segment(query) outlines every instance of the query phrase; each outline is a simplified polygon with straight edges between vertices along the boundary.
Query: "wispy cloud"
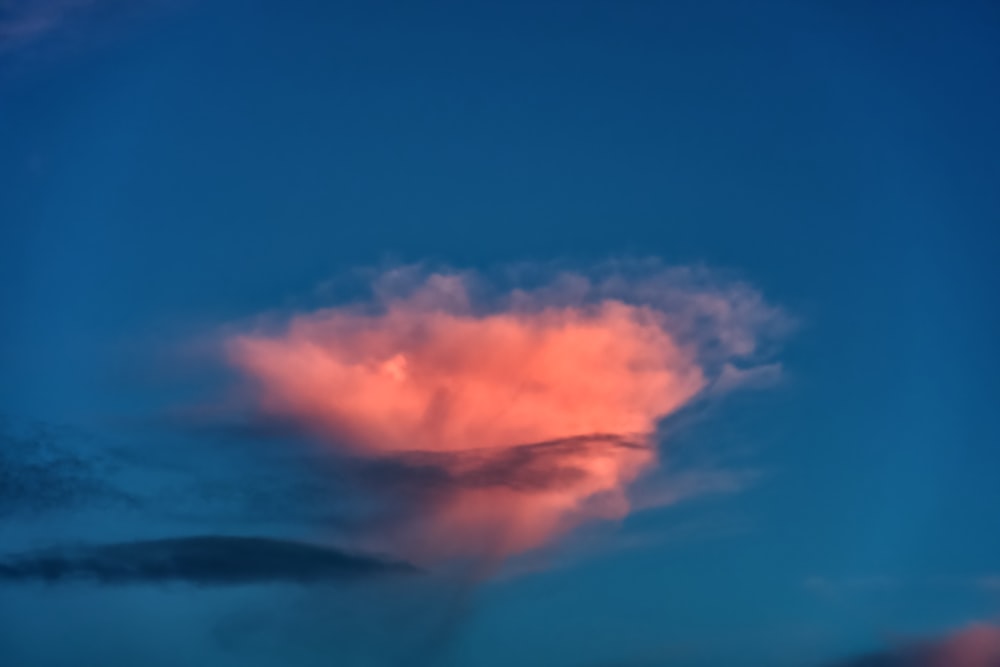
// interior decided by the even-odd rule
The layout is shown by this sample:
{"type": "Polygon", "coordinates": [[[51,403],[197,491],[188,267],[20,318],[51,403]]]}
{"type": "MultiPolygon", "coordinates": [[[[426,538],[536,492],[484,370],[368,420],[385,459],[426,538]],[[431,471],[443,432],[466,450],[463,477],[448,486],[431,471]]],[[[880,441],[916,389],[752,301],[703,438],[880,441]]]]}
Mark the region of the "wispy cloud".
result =
{"type": "Polygon", "coordinates": [[[61,441],[62,437],[51,428],[38,425],[16,427],[5,421],[0,421],[0,517],[79,508],[84,506],[103,503],[130,504],[132,500],[108,482],[100,461],[81,452],[74,452],[61,441]]]}
{"type": "Polygon", "coordinates": [[[213,586],[264,583],[309,583],[416,571],[413,567],[401,562],[347,552],[321,545],[263,537],[217,536],[212,535],[114,543],[92,546],[62,547],[8,556],[0,560],[0,581],[9,583],[35,581],[49,582],[86,581],[115,585],[181,582],[203,586],[213,586]]]}
{"type": "Polygon", "coordinates": [[[637,489],[631,496],[634,509],[649,509],[670,506],[688,499],[705,496],[726,495],[743,491],[758,482],[764,476],[761,471],[749,469],[704,468],[681,471],[666,475],[663,479],[657,480],[656,484],[637,489]]]}

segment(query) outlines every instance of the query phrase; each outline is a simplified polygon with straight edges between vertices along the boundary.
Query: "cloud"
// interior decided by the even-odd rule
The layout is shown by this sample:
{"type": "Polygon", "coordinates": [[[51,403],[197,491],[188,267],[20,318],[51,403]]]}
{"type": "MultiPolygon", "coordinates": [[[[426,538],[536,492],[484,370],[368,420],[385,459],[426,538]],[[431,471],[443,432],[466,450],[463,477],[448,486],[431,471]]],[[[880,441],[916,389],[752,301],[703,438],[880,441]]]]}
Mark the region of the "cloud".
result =
{"type": "Polygon", "coordinates": [[[70,509],[101,503],[132,503],[131,499],[111,486],[104,478],[101,462],[96,458],[73,453],[59,441],[63,436],[51,428],[38,426],[16,428],[10,423],[0,422],[0,517],[70,509]]]}
{"type": "Polygon", "coordinates": [[[653,454],[645,443],[608,435],[591,435],[539,443],[451,452],[411,452],[354,462],[358,483],[385,503],[391,516],[370,539],[374,548],[402,550],[420,560],[435,560],[452,556],[505,555],[533,549],[590,517],[618,518],[626,511],[628,501],[615,480],[645,466],[653,454]]]}
{"type": "Polygon", "coordinates": [[[665,480],[658,480],[655,486],[637,489],[631,496],[634,509],[650,509],[672,505],[689,498],[739,493],[754,484],[764,475],[761,471],[750,469],[719,469],[705,468],[689,470],[668,475],[665,480]]]}
{"type": "Polygon", "coordinates": [[[66,547],[9,556],[0,561],[0,581],[13,582],[43,581],[52,583],[76,580],[87,580],[113,585],[183,582],[203,586],[216,586],[261,583],[310,583],[416,571],[410,565],[373,556],[349,553],[321,545],[262,537],[216,536],[209,535],[114,543],[92,546],[66,547]]]}
{"type": "Polygon", "coordinates": [[[723,367],[712,387],[714,392],[723,393],[743,388],[764,388],[778,383],[782,379],[783,370],[780,363],[764,364],[745,369],[727,363],[723,367]]]}
{"type": "Polygon", "coordinates": [[[414,266],[375,276],[370,301],[300,312],[225,338],[225,358],[252,386],[251,421],[285,425],[309,434],[330,451],[377,463],[372,469],[391,470],[432,502],[422,505],[411,526],[383,539],[385,548],[419,560],[488,555],[498,558],[536,548],[592,518],[621,518],[630,510],[627,487],[657,464],[656,428],[664,418],[714,391],[759,383],[733,378],[774,377],[781,368],[765,362],[772,341],[788,330],[788,318],[746,284],[723,280],[705,269],[667,269],[655,263],[617,263],[582,274],[522,265],[497,282],[472,272],[428,272],[414,266]]]}
{"type": "Polygon", "coordinates": [[[1000,626],[986,623],[976,623],[941,638],[911,643],[886,651],[856,658],[834,664],[829,667],[1000,667],[1000,626]]]}

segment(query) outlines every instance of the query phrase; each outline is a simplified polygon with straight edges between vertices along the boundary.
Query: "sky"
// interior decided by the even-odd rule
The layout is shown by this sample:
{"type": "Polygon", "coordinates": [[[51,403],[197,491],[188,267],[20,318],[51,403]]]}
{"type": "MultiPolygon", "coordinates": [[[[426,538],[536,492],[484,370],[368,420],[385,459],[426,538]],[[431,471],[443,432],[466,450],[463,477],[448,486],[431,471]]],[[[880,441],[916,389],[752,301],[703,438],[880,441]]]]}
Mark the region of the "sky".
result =
{"type": "Polygon", "coordinates": [[[996,667],[1000,662],[1000,460],[997,249],[1000,245],[1000,9],[992,2],[330,2],[315,0],[7,0],[0,15],[0,663],[22,667],[96,665],[712,667],[996,667]]]}

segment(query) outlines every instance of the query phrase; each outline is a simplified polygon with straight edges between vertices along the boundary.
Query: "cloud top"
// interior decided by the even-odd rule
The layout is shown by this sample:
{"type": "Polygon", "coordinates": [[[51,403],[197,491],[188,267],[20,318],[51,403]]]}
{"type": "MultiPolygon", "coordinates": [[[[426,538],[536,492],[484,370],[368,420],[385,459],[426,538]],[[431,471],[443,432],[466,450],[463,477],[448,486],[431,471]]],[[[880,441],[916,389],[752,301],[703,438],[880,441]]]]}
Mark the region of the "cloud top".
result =
{"type": "Polygon", "coordinates": [[[526,443],[592,433],[649,433],[658,418],[677,409],[703,388],[705,380],[692,351],[678,344],[668,333],[662,314],[649,308],[610,301],[592,306],[551,308],[538,311],[498,313],[481,316],[426,308],[412,301],[391,304],[385,313],[372,315],[336,310],[296,316],[280,337],[241,336],[230,343],[231,360],[261,384],[261,406],[266,412],[298,419],[347,447],[369,453],[413,450],[452,451],[526,443]]]}

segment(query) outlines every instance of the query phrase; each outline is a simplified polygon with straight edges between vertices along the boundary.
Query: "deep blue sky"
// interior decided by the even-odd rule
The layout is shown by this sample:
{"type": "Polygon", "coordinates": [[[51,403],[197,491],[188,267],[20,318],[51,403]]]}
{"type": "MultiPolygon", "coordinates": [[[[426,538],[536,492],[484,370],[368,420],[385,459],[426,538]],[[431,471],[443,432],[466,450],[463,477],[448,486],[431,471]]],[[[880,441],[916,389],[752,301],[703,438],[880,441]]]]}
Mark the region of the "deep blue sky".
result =
{"type": "MultiPolygon", "coordinates": [[[[779,388],[730,399],[682,436],[712,451],[743,451],[766,475],[745,492],[630,517],[619,532],[642,546],[601,551],[563,566],[486,585],[435,660],[480,665],[813,665],[875,646],[885,634],[934,633],[1000,612],[1000,593],[981,580],[1000,574],[1000,445],[997,287],[1000,283],[1000,11],[990,2],[467,2],[463,3],[261,2],[208,0],[123,13],[113,2],[74,12],[49,2],[53,26],[0,48],[0,411],[12,418],[79,427],[101,439],[135,439],[117,427],[167,408],[185,387],[149,379],[164,372],[163,350],[214,326],[308,297],[322,282],[359,266],[423,260],[481,269],[516,260],[589,262],[620,256],[656,256],[668,264],[705,264],[738,272],[801,324],[779,357],[788,374],[779,388]]],[[[213,614],[228,603],[212,593],[95,589],[20,591],[25,603],[0,605],[0,613],[24,619],[22,637],[0,636],[27,665],[69,664],[41,640],[96,604],[85,625],[114,636],[126,617],[135,633],[119,655],[71,632],[73,651],[167,664],[249,664],[226,652],[213,614]]],[[[0,544],[11,549],[60,537],[128,533],[107,519],[14,518],[0,544]]],[[[259,665],[336,664],[338,654],[385,656],[354,635],[346,643],[295,638],[295,651],[270,640],[259,665]]],[[[366,610],[395,591],[352,589],[366,610]]],[[[372,611],[373,624],[407,624],[408,614],[372,611]]],[[[304,607],[276,592],[268,608],[304,607]]],[[[371,629],[372,646],[389,641],[371,629]]]]}

